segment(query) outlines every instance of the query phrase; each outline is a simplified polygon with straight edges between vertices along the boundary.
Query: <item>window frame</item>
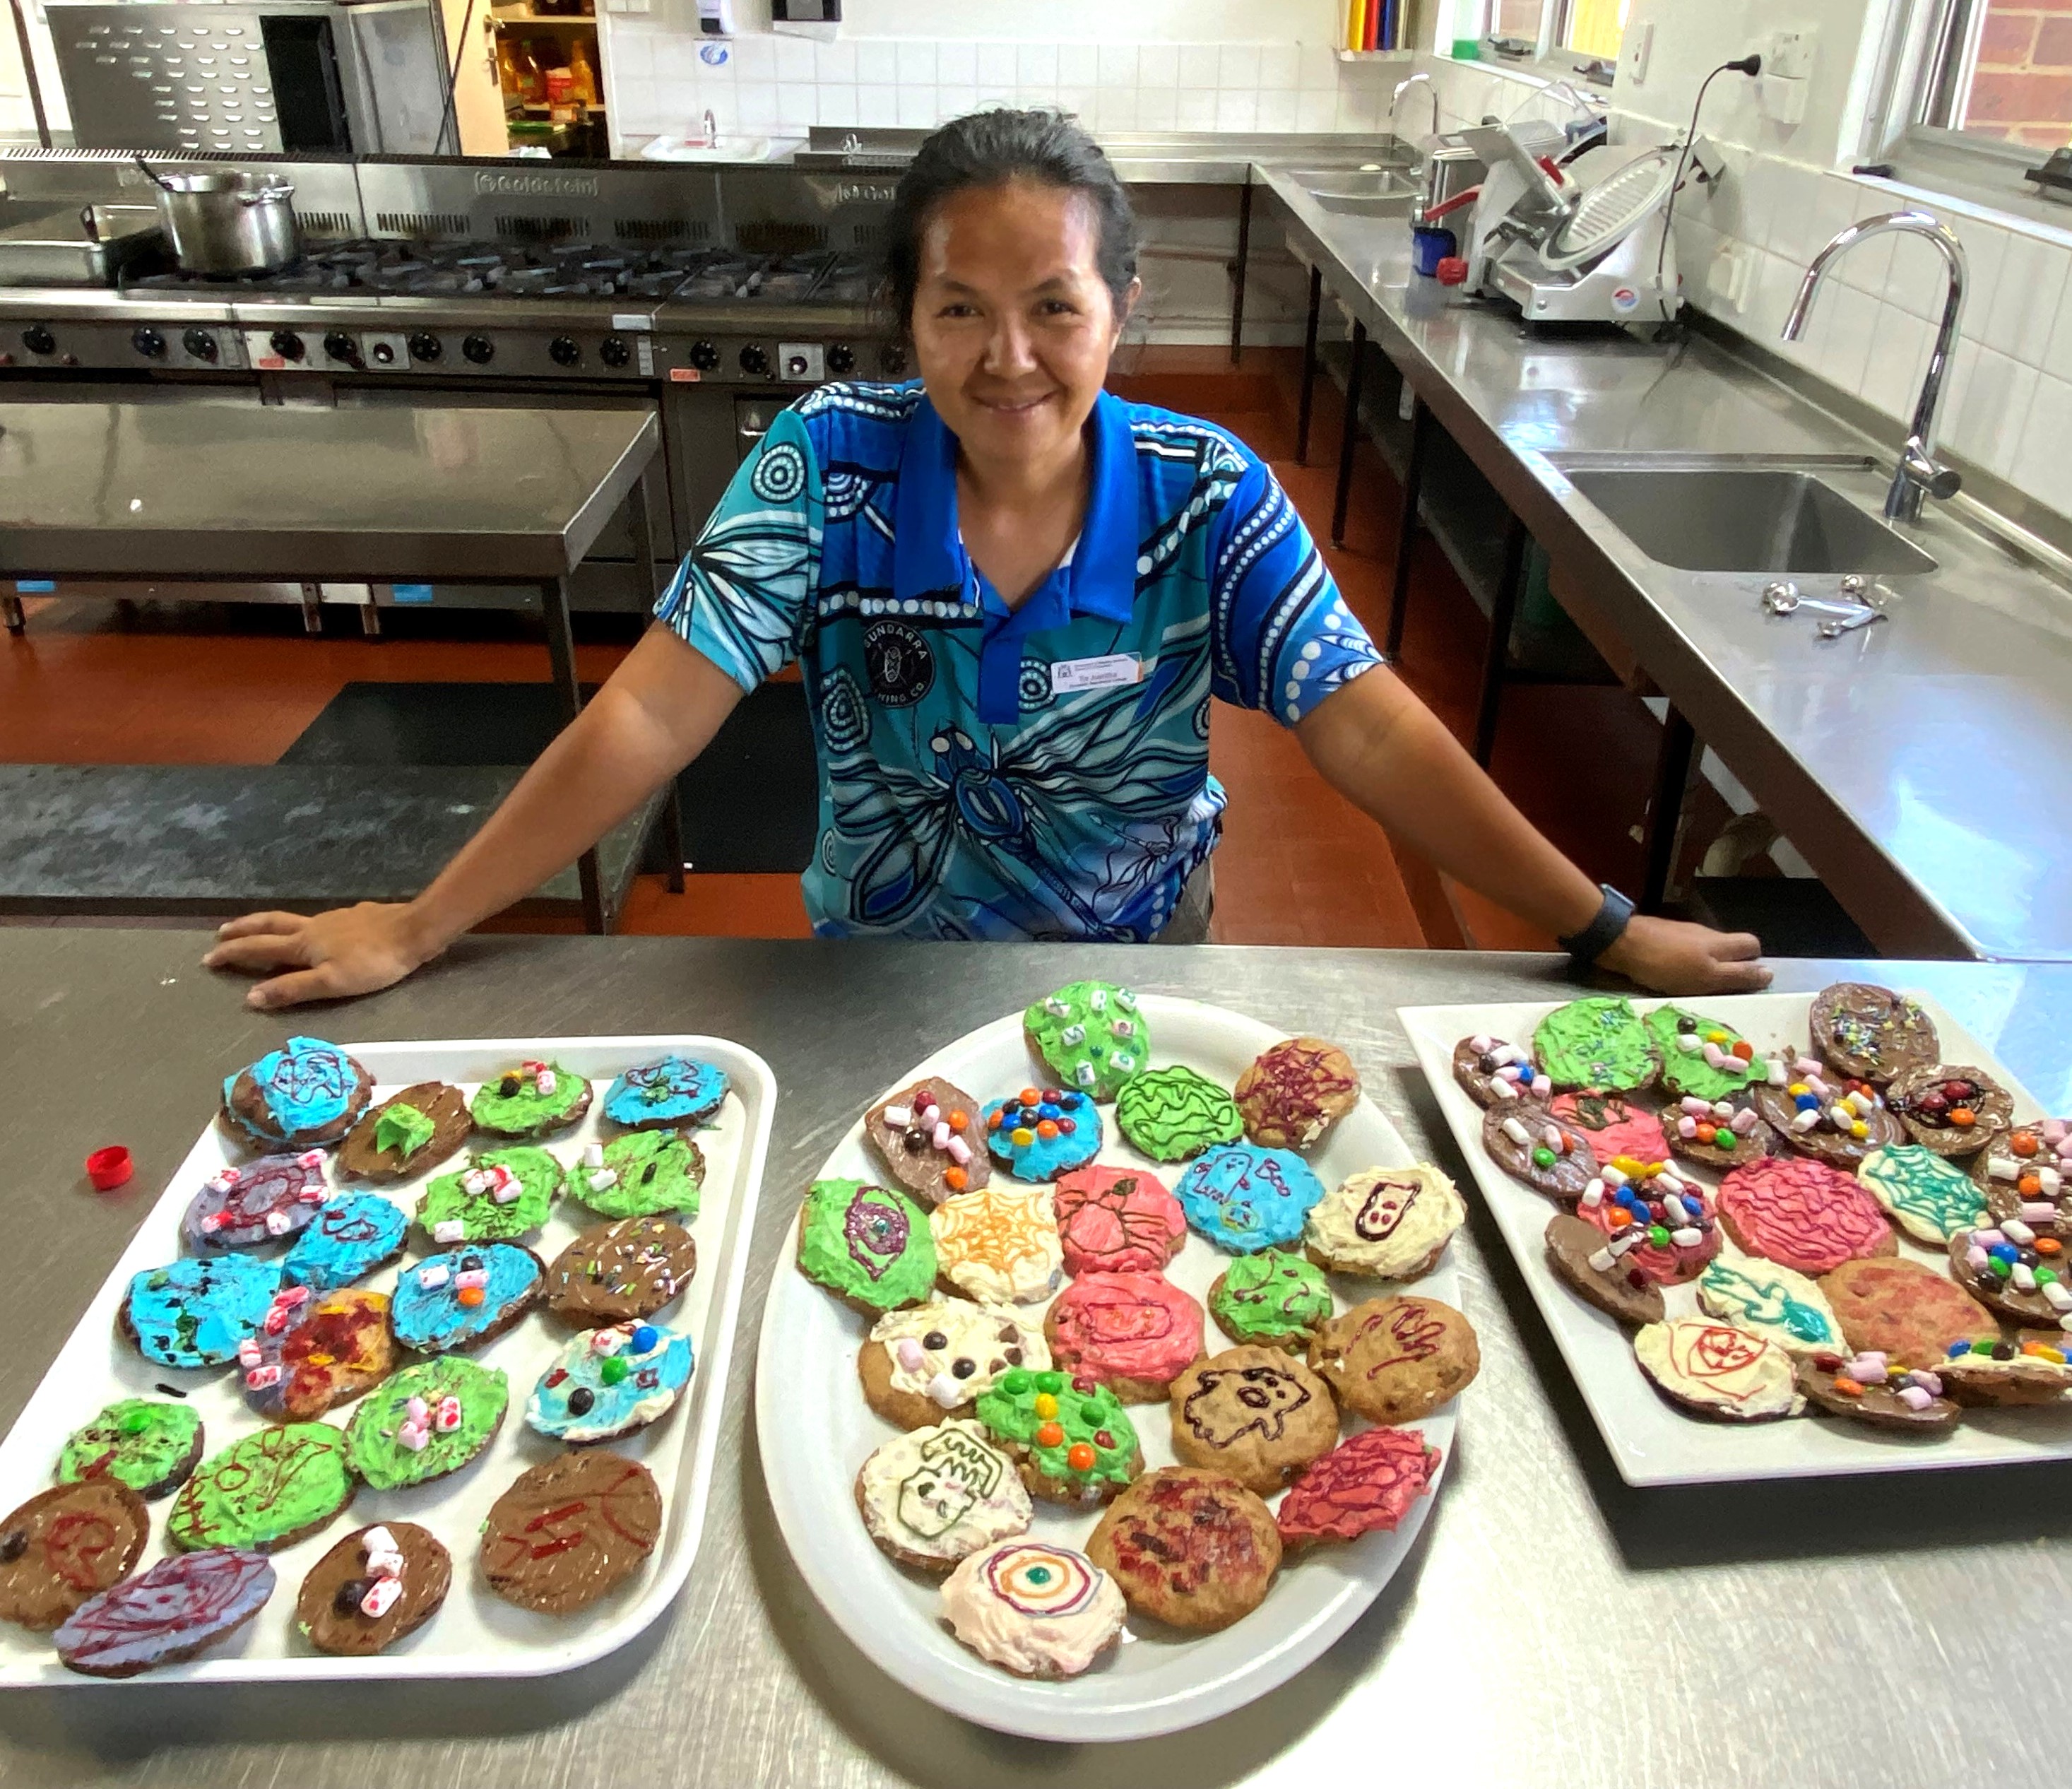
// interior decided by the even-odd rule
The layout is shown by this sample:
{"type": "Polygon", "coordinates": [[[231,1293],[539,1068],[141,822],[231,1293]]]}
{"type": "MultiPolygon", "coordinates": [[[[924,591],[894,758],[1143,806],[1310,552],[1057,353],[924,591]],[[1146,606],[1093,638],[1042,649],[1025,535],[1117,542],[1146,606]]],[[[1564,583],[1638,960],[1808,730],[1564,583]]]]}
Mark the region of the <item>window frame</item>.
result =
{"type": "MultiPolygon", "coordinates": [[[[1522,58],[1494,52],[1494,36],[1486,31],[1478,41],[1494,65],[1548,75],[1552,78],[1575,81],[1587,79],[1585,71],[1599,64],[1616,70],[1618,58],[1597,56],[1565,48],[1562,42],[1572,19],[1577,0],[1539,0],[1540,24],[1531,55],[1522,58]]],[[[1589,84],[1608,92],[1610,80],[1589,84]]]]}

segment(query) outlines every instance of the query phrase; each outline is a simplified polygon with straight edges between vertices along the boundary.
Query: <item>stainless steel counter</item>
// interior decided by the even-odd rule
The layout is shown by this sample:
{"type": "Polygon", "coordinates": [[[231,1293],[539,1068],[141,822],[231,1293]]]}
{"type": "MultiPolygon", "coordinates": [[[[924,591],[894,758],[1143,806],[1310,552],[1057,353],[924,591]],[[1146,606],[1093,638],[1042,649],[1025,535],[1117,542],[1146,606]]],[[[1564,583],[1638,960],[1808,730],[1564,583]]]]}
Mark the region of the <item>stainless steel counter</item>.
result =
{"type": "MultiPolygon", "coordinates": [[[[1461,954],[1215,948],[882,946],[650,940],[471,939],[410,985],[365,1002],[287,1020],[248,1014],[229,985],[196,970],[199,933],[0,929],[11,1274],[0,1334],[0,1420],[11,1421],[211,1108],[212,1081],[300,1029],[349,1038],[707,1029],[740,1038],[771,1060],[782,1090],[717,1477],[698,1564],[677,1607],[646,1639],[585,1673],[521,1683],[203,1692],[139,1680],[120,1688],[0,1696],[0,1779],[14,1786],[297,1784],[298,1789],[651,1789],[653,1785],[1209,1789],[1391,1778],[1474,1785],[2052,1783],[2061,1764],[2059,1723],[2000,1710],[2016,1658],[2059,1632],[2072,1583],[2072,1472],[2056,1467],[1758,1488],[1637,1493],[1619,1482],[1490,1224],[1478,1214],[1457,1243],[1484,1367],[1464,1401],[1460,1447],[1412,1565],[1326,1657],[1261,1703],[1188,1734],[1114,1748],[1010,1741],[948,1718],[886,1677],[819,1612],[772,1527],[747,1413],[756,1327],[771,1274],[785,1270],[793,1196],[867,1099],[931,1048],[1071,975],[1099,973],[1338,1038],[1412,1146],[1465,1175],[1392,1012],[1397,1004],[1552,997],[1570,987],[1552,959],[1461,954]],[[77,1178],[87,1149],[117,1139],[138,1158],[131,1189],[101,1199],[77,1178]]],[[[2059,1111],[2072,1108],[2072,969],[1782,963],[1779,985],[1807,989],[1856,968],[1940,998],[2059,1111]]]]}
{"type": "Polygon", "coordinates": [[[1529,335],[1515,315],[1410,276],[1406,221],[1327,212],[1284,171],[1262,168],[1260,177],[1287,214],[1287,233],[1549,551],[1586,632],[1596,619],[1622,640],[1883,949],[1897,953],[2072,960],[2072,837],[2037,817],[2072,812],[2072,594],[2021,557],[1934,504],[1911,537],[1940,563],[1934,572],[1885,580],[1897,594],[1891,620],[1832,642],[1818,641],[1806,616],[1767,617],[1757,603],[1766,576],[1682,573],[1648,560],[1572,487],[1562,470],[1576,455],[1853,456],[1859,464],[1822,467],[1820,475],[1874,513],[1886,481],[1860,465],[1889,450],[1702,335],[1671,349],[1614,335],[1529,335]]]}

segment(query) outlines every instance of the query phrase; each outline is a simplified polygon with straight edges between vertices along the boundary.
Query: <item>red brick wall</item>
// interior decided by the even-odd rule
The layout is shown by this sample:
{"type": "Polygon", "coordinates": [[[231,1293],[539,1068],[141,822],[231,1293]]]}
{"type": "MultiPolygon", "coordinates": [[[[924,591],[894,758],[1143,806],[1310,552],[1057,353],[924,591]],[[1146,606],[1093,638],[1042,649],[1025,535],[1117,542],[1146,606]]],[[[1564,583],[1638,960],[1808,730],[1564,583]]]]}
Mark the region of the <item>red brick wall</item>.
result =
{"type": "Polygon", "coordinates": [[[2072,0],[1990,0],[1964,123],[1965,130],[2054,148],[2072,142],[2072,0]]]}

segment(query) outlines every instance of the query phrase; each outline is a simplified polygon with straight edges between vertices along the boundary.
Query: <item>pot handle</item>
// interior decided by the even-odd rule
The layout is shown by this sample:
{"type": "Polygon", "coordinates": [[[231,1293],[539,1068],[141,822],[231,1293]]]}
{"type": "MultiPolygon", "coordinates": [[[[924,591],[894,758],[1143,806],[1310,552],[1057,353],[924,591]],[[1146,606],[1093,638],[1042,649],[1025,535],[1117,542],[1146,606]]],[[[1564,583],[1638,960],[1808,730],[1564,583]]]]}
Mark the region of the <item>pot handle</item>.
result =
{"type": "Polygon", "coordinates": [[[241,207],[250,208],[260,204],[291,199],[294,188],[292,184],[279,184],[264,187],[255,191],[240,191],[237,195],[237,201],[241,207]]]}
{"type": "Polygon", "coordinates": [[[152,183],[162,191],[170,192],[175,191],[166,179],[156,171],[146,161],[142,150],[134,152],[133,158],[136,165],[152,183]]]}

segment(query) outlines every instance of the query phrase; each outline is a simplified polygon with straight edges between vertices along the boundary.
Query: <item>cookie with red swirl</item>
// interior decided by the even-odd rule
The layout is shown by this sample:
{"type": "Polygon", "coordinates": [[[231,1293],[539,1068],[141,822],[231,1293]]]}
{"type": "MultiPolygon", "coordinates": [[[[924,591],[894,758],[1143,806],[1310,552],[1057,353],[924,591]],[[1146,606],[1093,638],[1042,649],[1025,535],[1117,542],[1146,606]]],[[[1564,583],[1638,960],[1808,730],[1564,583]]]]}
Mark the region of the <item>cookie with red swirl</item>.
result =
{"type": "Polygon", "coordinates": [[[1474,1329],[1462,1313],[1433,1298],[1400,1296],[1367,1302],[1322,1323],[1307,1354],[1309,1363],[1330,1386],[1340,1404],[1376,1423],[1399,1424],[1417,1420],[1449,1402],[1472,1381],[1479,1369],[1479,1345],[1474,1329]]]}
{"type": "Polygon", "coordinates": [[[1361,1088],[1358,1073],[1346,1051],[1326,1040],[1304,1035],[1276,1043],[1247,1067],[1235,1084],[1235,1096],[1248,1138],[1259,1146],[1300,1150],[1313,1149],[1359,1100],[1361,1088]]]}
{"type": "Polygon", "coordinates": [[[142,1498],[110,1475],[97,1474],[41,1491],[0,1520],[0,1620],[41,1631],[57,1628],[90,1598],[127,1577],[140,1557],[148,1536],[150,1520],[142,1498]]]}
{"type": "Polygon", "coordinates": [[[1817,1277],[1852,1260],[1896,1254],[1897,1238],[1883,1209],[1852,1175],[1806,1157],[1775,1157],[1733,1169],[1725,1176],[1715,1203],[1730,1238],[1745,1252],[1817,1277]]]}
{"type": "Polygon", "coordinates": [[[1367,1429],[1349,1438],[1301,1470],[1280,1506],[1276,1521],[1285,1550],[1293,1551],[1316,1544],[1350,1541],[1369,1532],[1393,1532],[1420,1497],[1429,1495],[1441,1462],[1441,1451],[1416,1431],[1384,1426],[1367,1429]]]}
{"type": "Polygon", "coordinates": [[[1223,1474],[1186,1466],[1148,1472],[1111,1503],[1087,1543],[1087,1557],[1112,1575],[1133,1610],[1191,1632],[1215,1632],[1242,1618],[1263,1602],[1279,1567],[1282,1548],[1272,1515],[1257,1495],[1223,1474]]]}

